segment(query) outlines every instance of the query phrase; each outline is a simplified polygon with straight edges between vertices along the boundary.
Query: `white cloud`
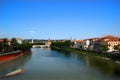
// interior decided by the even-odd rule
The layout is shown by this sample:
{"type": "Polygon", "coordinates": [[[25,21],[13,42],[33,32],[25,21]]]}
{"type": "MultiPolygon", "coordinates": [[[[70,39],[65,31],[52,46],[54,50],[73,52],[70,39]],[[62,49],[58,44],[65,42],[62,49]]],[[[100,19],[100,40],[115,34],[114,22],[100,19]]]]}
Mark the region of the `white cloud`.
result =
{"type": "Polygon", "coordinates": [[[35,33],[35,31],[30,31],[30,33],[35,33]]]}

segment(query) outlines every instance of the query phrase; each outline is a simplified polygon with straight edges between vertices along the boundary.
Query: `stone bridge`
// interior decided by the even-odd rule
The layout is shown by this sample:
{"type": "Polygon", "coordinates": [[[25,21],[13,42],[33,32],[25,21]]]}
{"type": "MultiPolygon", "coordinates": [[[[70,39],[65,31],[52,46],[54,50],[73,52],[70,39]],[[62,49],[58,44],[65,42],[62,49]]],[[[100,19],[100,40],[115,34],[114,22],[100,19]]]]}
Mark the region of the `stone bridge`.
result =
{"type": "Polygon", "coordinates": [[[33,45],[32,48],[49,48],[51,46],[49,45],[33,45]]]}

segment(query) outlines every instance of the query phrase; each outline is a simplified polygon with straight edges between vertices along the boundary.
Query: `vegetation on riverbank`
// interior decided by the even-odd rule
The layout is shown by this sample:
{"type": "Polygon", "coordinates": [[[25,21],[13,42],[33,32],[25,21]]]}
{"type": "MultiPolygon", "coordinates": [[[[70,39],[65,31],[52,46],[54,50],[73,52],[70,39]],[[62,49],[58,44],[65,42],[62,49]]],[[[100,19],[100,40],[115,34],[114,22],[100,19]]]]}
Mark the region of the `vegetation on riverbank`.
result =
{"type": "Polygon", "coordinates": [[[54,43],[52,43],[52,45],[51,45],[51,49],[58,50],[58,51],[65,51],[65,52],[69,52],[69,53],[72,52],[73,53],[81,54],[81,55],[93,55],[93,56],[101,57],[106,59],[108,59],[108,58],[112,60],[115,60],[116,61],[117,60],[117,61],[120,61],[120,53],[114,53],[113,51],[112,53],[102,52],[108,48],[104,48],[105,47],[101,48],[103,51],[99,52],[99,53],[93,52],[93,51],[85,51],[86,50],[74,49],[74,48],[70,48],[71,45],[72,45],[72,43],[70,43],[70,41],[67,41],[67,42],[58,42],[56,43],[54,42],[54,43]],[[67,46],[63,44],[67,43],[67,46]],[[69,42],[69,43],[68,43],[69,42]],[[61,43],[62,43],[62,44],[61,43]]]}
{"type": "Polygon", "coordinates": [[[116,54],[110,53],[98,53],[90,51],[85,51],[77,49],[69,48],[64,48],[53,46],[51,46],[51,49],[61,51],[69,52],[70,54],[70,52],[79,54],[84,55],[88,55],[92,56],[90,55],[100,57],[107,59],[109,58],[110,59],[120,61],[120,54],[118,53],[119,54],[115,53],[116,54]]]}
{"type": "Polygon", "coordinates": [[[13,39],[12,37],[11,44],[11,45],[6,44],[4,43],[5,44],[0,44],[0,54],[9,53],[7,52],[12,52],[20,50],[24,50],[22,51],[27,50],[29,50],[32,46],[32,44],[28,43],[19,44],[14,37],[13,39]]]}

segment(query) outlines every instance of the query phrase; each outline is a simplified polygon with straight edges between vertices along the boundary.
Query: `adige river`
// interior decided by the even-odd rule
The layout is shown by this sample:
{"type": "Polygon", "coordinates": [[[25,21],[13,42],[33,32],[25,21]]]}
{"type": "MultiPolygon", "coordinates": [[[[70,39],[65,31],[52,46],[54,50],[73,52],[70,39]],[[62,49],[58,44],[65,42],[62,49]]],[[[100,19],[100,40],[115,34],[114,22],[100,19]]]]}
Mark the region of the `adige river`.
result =
{"type": "Polygon", "coordinates": [[[31,50],[31,54],[28,54],[12,60],[2,63],[0,63],[0,77],[1,77],[10,72],[18,69],[22,68],[25,70],[24,73],[8,77],[2,78],[0,79],[5,80],[120,80],[120,64],[113,62],[115,61],[107,60],[93,56],[86,56],[80,55],[73,53],[59,52],[61,51],[52,50],[49,48],[32,48],[31,50]]]}

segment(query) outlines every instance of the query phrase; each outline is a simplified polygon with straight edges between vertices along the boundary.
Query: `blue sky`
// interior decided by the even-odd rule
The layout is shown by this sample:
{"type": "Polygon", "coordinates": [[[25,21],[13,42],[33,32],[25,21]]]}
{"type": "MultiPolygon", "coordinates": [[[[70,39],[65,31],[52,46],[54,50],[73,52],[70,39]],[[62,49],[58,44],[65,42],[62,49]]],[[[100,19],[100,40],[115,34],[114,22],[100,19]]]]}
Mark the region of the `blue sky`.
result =
{"type": "Polygon", "coordinates": [[[119,0],[58,0],[60,1],[52,0],[45,0],[47,1],[41,0],[15,0],[7,0],[3,1],[0,1],[0,36],[1,38],[6,37],[10,38],[15,37],[19,37],[24,39],[28,38],[47,39],[49,38],[54,39],[69,39],[70,37],[78,39],[82,39],[94,37],[100,37],[105,35],[112,34],[110,35],[120,36],[120,4],[119,0]]]}

